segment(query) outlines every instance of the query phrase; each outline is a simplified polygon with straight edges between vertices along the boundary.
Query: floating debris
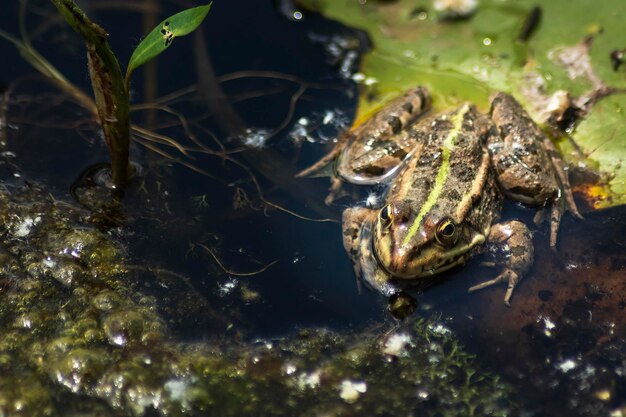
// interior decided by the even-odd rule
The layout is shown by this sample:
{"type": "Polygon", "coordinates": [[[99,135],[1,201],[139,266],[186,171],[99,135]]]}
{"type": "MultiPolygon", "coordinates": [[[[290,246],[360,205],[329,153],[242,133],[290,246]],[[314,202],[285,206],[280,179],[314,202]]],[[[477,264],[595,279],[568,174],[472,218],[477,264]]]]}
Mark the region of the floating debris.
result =
{"type": "Polygon", "coordinates": [[[410,335],[403,333],[394,333],[386,340],[382,350],[384,354],[395,357],[404,356],[408,354],[407,350],[411,347],[414,347],[415,345],[410,335]]]}
{"type": "Polygon", "coordinates": [[[341,78],[347,79],[351,79],[357,70],[359,62],[358,61],[360,56],[369,49],[369,41],[366,35],[357,32],[356,34],[337,35],[331,36],[316,34],[309,35],[312,42],[323,45],[328,57],[329,64],[336,68],[341,78]]]}
{"type": "Polygon", "coordinates": [[[528,14],[526,18],[518,36],[518,41],[526,43],[535,32],[539,25],[541,21],[542,14],[542,10],[540,6],[535,6],[528,14]]]}
{"type": "Polygon", "coordinates": [[[17,225],[17,229],[14,234],[17,237],[24,237],[30,234],[32,228],[41,222],[41,216],[33,217],[28,217],[24,218],[22,222],[17,225]]]}
{"type": "Polygon", "coordinates": [[[292,127],[287,135],[296,143],[308,142],[309,143],[327,143],[336,139],[343,131],[347,130],[350,124],[350,118],[346,115],[344,111],[337,109],[328,109],[320,113],[314,113],[307,117],[300,118],[292,127]]]}
{"type": "Polygon", "coordinates": [[[566,373],[577,367],[577,362],[571,359],[568,359],[556,365],[562,372],[566,373]]]}
{"type": "Polygon", "coordinates": [[[246,146],[257,149],[262,149],[265,147],[267,140],[271,137],[271,133],[269,130],[261,128],[247,128],[244,134],[242,135],[241,142],[246,146]]]}
{"type": "Polygon", "coordinates": [[[434,10],[436,11],[441,19],[461,19],[470,17],[476,10],[478,6],[478,0],[434,0],[433,5],[434,10]]]}
{"type": "Polygon", "coordinates": [[[618,50],[616,49],[611,52],[610,56],[612,67],[614,71],[617,71],[623,63],[625,59],[626,49],[618,50]]]}

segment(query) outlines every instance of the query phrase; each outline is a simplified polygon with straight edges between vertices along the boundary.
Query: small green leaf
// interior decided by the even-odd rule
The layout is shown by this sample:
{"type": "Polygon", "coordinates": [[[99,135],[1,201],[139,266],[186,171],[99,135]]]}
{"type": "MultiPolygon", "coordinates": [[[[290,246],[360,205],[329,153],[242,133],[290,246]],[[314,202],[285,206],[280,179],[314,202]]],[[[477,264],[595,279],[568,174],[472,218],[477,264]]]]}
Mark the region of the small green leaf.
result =
{"type": "Polygon", "coordinates": [[[188,9],[171,16],[163,21],[152,30],[141,42],[134,51],[131,57],[127,69],[126,78],[127,82],[131,74],[135,69],[146,63],[161,53],[170,46],[175,37],[183,36],[188,34],[195,30],[202,22],[208,13],[212,3],[188,9]]]}

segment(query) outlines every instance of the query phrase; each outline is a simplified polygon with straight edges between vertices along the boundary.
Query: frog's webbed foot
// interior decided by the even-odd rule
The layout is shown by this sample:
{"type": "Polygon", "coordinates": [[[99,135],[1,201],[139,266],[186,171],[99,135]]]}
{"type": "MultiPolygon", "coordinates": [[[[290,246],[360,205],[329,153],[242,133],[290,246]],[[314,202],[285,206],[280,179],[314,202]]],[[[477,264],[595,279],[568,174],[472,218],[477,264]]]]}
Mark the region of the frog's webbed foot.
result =
{"type": "Polygon", "coordinates": [[[534,259],[534,251],[532,243],[532,234],[525,224],[516,220],[506,222],[494,225],[491,229],[488,239],[491,248],[490,253],[494,258],[493,266],[502,266],[502,270],[499,275],[495,278],[469,288],[470,292],[485,288],[503,282],[507,282],[508,286],[504,298],[504,304],[510,307],[510,300],[517,284],[524,276],[532,264],[534,259]]]}
{"type": "Polygon", "coordinates": [[[508,307],[510,307],[510,300],[514,289],[521,277],[512,269],[505,268],[497,277],[491,280],[486,281],[480,284],[473,286],[469,288],[469,292],[471,292],[491,286],[497,284],[501,282],[508,282],[508,286],[504,298],[504,304],[508,307]]]}
{"type": "MultiPolygon", "coordinates": [[[[534,217],[533,222],[538,225],[545,221],[549,221],[550,225],[550,246],[554,251],[556,248],[558,233],[563,214],[567,209],[565,200],[561,198],[557,198],[552,204],[550,208],[549,217],[548,216],[548,208],[544,207],[537,210],[534,217]]],[[[582,217],[576,210],[575,216],[582,219],[582,217]]]]}

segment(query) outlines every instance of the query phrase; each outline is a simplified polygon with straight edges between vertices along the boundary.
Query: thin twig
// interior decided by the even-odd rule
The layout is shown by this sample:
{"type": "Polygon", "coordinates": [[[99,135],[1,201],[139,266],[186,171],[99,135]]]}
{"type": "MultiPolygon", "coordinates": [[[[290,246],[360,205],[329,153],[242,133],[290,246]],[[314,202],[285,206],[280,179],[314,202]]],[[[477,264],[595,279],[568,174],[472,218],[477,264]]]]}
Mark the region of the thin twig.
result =
{"type": "Polygon", "coordinates": [[[278,262],[278,260],[271,262],[260,269],[256,271],[250,272],[235,272],[225,267],[213,251],[207,246],[202,243],[198,243],[196,244],[206,250],[208,252],[222,270],[226,273],[230,275],[236,276],[243,277],[251,276],[259,274],[265,271],[272,266],[278,262]]]}

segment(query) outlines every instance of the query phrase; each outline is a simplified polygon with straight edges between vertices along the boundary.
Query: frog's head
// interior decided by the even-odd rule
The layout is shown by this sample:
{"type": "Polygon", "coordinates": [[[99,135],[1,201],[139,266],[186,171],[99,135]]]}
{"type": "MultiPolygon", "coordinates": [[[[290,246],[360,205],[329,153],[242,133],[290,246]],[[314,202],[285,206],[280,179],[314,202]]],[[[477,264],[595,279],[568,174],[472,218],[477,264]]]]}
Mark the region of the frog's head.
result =
{"type": "Polygon", "coordinates": [[[377,257],[382,265],[392,276],[403,279],[411,279],[430,276],[447,270],[465,261],[472,247],[484,241],[484,236],[472,233],[471,228],[461,220],[455,219],[445,210],[430,210],[424,213],[405,201],[390,202],[380,210],[376,222],[373,245],[377,257]]]}

